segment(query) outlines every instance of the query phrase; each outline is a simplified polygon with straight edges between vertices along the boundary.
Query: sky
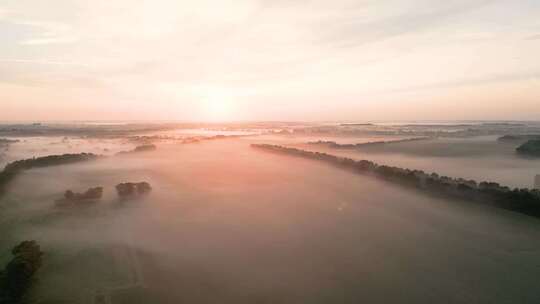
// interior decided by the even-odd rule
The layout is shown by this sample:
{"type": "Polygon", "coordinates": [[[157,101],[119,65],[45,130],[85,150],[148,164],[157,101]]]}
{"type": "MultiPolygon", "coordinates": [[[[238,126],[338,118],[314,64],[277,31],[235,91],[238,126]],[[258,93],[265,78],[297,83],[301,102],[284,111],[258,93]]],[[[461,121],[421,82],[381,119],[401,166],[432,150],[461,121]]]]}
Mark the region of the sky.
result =
{"type": "Polygon", "coordinates": [[[20,120],[154,120],[205,121],[251,120],[304,121],[437,120],[540,120],[540,1],[536,0],[311,0],[201,0],[195,1],[173,0],[1,0],[0,5],[0,121],[20,120]]]}

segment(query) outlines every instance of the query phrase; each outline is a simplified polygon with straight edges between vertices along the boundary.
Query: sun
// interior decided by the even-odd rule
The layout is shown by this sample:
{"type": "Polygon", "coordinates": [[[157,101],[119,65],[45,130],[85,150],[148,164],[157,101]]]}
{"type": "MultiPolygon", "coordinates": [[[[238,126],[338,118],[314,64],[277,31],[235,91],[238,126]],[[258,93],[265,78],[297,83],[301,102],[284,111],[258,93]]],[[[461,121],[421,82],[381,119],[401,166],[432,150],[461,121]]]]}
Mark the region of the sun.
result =
{"type": "Polygon", "coordinates": [[[202,105],[203,115],[206,120],[217,122],[228,121],[233,119],[234,109],[234,105],[231,99],[224,96],[209,96],[203,100],[202,105]]]}

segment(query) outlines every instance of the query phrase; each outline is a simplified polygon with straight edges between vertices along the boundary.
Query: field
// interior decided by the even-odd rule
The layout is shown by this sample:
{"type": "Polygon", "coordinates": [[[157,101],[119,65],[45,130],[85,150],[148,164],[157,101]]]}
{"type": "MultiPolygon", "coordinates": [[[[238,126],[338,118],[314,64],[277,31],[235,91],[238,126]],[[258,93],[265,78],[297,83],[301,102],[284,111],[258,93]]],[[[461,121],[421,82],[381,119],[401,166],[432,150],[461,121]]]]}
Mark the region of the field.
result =
{"type": "MultiPolygon", "coordinates": [[[[46,252],[45,263],[29,296],[41,303],[308,303],[399,303],[438,302],[443,298],[445,303],[500,303],[533,302],[540,297],[536,282],[540,274],[540,227],[536,219],[511,212],[473,203],[432,197],[415,191],[313,161],[268,153],[250,148],[250,143],[267,142],[265,137],[241,137],[188,144],[164,143],[155,151],[79,164],[29,170],[18,176],[9,186],[9,192],[0,201],[2,206],[0,248],[6,248],[24,239],[37,239],[46,252]],[[66,189],[83,190],[98,185],[106,188],[102,202],[87,207],[64,209],[54,207],[54,202],[66,189]],[[126,202],[118,201],[113,186],[123,181],[148,181],[154,188],[150,195],[140,200],[126,202]]],[[[391,155],[388,159],[398,164],[422,164],[411,159],[420,152],[411,147],[400,160],[393,151],[331,151],[373,159],[391,155]]],[[[281,143],[299,146],[304,140],[284,138],[281,143]]],[[[435,170],[443,168],[439,162],[425,161],[435,170]]],[[[2,250],[1,262],[7,262],[7,250],[2,250]]],[[[462,161],[462,156],[445,158],[449,160],[462,161]]]]}

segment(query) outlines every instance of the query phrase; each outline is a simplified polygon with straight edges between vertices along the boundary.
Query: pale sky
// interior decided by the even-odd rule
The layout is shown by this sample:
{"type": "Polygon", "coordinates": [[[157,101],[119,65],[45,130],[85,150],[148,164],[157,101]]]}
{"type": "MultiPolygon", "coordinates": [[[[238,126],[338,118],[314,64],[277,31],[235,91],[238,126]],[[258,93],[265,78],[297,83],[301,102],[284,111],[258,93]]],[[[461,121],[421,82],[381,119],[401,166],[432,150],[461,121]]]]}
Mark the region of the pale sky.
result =
{"type": "Polygon", "coordinates": [[[312,0],[219,0],[152,0],[0,0],[0,120],[369,120],[452,119],[515,119],[540,120],[540,0],[312,0]]]}

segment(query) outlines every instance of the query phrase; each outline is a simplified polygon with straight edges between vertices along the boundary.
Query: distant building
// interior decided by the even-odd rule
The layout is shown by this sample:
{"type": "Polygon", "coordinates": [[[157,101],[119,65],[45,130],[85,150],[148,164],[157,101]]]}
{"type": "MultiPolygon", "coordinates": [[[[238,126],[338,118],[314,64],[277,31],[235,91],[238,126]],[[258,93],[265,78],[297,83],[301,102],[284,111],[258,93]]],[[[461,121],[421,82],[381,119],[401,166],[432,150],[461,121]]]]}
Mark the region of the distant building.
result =
{"type": "Polygon", "coordinates": [[[535,177],[534,186],[536,189],[540,189],[540,174],[537,174],[535,177]]]}

